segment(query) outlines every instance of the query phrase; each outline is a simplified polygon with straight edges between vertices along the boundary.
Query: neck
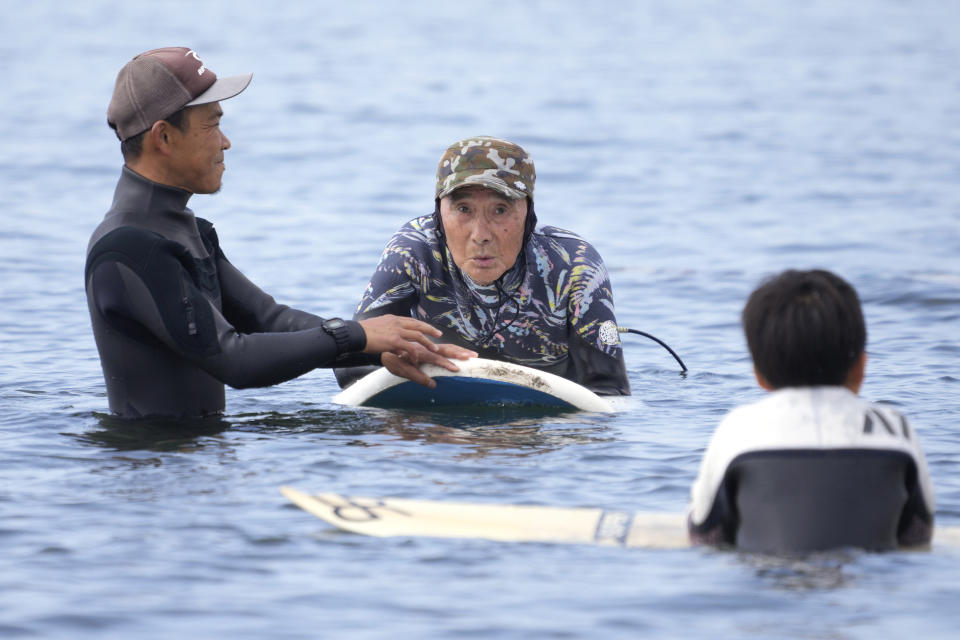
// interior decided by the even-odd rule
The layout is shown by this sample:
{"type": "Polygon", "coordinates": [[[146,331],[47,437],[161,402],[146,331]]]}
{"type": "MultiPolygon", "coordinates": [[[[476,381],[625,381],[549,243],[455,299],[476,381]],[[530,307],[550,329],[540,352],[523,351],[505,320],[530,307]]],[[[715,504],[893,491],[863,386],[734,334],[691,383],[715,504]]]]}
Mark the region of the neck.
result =
{"type": "Polygon", "coordinates": [[[187,247],[194,256],[203,258],[207,252],[201,240],[194,213],[186,206],[191,194],[181,189],[153,181],[135,171],[130,166],[124,166],[121,178],[116,188],[111,208],[95,234],[95,239],[120,226],[132,226],[150,230],[187,247]]]}
{"type": "Polygon", "coordinates": [[[192,192],[188,192],[177,185],[176,181],[169,171],[166,170],[162,164],[152,161],[148,158],[142,156],[135,161],[126,164],[126,167],[140,176],[154,183],[183,191],[193,196],[192,192]]]}

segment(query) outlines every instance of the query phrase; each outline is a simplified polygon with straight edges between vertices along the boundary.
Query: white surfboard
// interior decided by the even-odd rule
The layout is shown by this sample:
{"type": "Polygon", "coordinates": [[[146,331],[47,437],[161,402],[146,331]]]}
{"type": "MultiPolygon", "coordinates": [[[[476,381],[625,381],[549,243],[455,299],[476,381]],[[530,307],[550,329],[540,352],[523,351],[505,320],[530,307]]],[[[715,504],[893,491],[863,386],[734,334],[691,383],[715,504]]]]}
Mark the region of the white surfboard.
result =
{"type": "Polygon", "coordinates": [[[331,493],[310,494],[288,487],[282,487],[283,494],[300,507],[342,530],[377,537],[401,536],[455,538],[479,538],[499,541],[572,543],[654,548],[681,548],[689,546],[683,514],[610,511],[592,508],[560,508],[536,506],[446,502],[387,498],[346,497],[331,493]]]}
{"type": "Polygon", "coordinates": [[[474,358],[464,361],[455,361],[461,371],[453,372],[431,364],[423,365],[420,369],[437,381],[437,388],[431,389],[392,374],[384,368],[377,369],[354,383],[332,398],[333,403],[351,406],[372,406],[386,408],[417,408],[479,406],[542,407],[564,410],[608,413],[614,410],[609,402],[581,385],[559,376],[521,365],[480,358],[474,358]]]}
{"type": "MultiPolygon", "coordinates": [[[[676,549],[690,546],[684,513],[632,512],[591,508],[564,508],[541,506],[454,502],[390,498],[346,497],[333,493],[309,494],[290,487],[281,487],[282,493],[299,507],[344,531],[376,537],[394,537],[478,538],[497,541],[590,544],[653,549],[676,549]]],[[[933,546],[960,546],[960,527],[937,526],[935,530],[933,546]]]]}

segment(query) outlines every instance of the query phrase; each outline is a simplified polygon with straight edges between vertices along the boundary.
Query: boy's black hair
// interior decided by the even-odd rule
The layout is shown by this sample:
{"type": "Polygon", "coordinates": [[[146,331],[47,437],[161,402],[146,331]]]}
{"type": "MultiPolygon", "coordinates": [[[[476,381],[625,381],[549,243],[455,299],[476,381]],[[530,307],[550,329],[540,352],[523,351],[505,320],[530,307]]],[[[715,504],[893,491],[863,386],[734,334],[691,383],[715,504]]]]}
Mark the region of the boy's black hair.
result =
{"type": "Polygon", "coordinates": [[[854,288],[837,275],[825,270],[788,270],[763,282],[749,297],[742,314],[742,322],[750,353],[756,369],[774,388],[823,385],[842,385],[866,346],[866,328],[859,299],[854,288]]]}

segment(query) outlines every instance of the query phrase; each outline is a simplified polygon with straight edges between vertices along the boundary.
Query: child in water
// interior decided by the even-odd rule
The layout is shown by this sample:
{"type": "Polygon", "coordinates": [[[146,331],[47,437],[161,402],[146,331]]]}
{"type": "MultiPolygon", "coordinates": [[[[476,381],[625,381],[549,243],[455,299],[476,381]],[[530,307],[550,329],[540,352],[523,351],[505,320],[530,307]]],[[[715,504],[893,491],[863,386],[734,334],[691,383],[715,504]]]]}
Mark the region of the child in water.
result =
{"type": "Polygon", "coordinates": [[[788,270],[764,282],[749,298],[741,317],[758,384],[771,393],[757,402],[734,409],[722,420],[712,437],[691,492],[687,527],[693,544],[728,544],[747,551],[780,552],[820,550],[847,546],[878,550],[930,543],[933,527],[934,497],[926,462],[916,435],[904,416],[892,408],[871,403],[858,397],[866,366],[866,329],[857,292],[836,274],[821,270],[802,271],[788,270]]]}

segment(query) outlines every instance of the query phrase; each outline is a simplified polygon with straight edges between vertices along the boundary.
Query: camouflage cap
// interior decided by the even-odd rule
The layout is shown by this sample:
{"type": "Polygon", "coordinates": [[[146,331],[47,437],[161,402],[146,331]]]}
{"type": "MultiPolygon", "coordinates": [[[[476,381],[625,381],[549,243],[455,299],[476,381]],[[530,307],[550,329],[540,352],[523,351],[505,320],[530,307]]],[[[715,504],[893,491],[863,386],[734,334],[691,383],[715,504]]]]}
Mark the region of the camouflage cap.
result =
{"type": "Polygon", "coordinates": [[[442,198],[461,187],[476,185],[491,188],[513,199],[529,197],[532,202],[535,179],[535,169],[533,161],[522,147],[503,139],[481,136],[464,139],[452,144],[442,156],[437,171],[436,198],[442,198]]]}

